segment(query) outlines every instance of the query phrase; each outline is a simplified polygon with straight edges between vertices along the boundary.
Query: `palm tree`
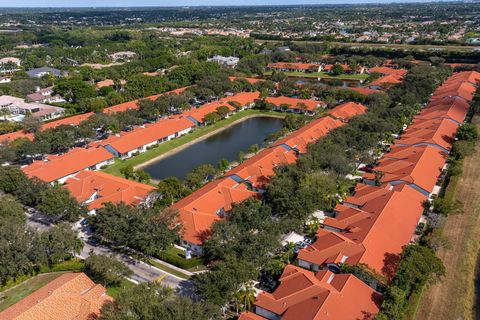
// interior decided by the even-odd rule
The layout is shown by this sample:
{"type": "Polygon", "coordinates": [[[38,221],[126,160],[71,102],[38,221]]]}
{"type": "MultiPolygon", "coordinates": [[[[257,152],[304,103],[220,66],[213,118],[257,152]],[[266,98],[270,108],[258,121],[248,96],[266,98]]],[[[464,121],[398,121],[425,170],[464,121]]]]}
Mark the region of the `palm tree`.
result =
{"type": "Polygon", "coordinates": [[[238,291],[234,294],[234,298],[235,302],[237,316],[239,314],[239,310],[245,311],[246,310],[250,309],[253,305],[255,301],[255,291],[249,286],[245,286],[244,288],[238,291]]]}
{"type": "Polygon", "coordinates": [[[3,120],[7,120],[7,116],[11,115],[11,111],[7,108],[3,108],[1,109],[0,110],[0,116],[4,117],[3,118],[3,120]]]}
{"type": "Polygon", "coordinates": [[[271,260],[266,268],[266,272],[274,276],[277,276],[281,274],[285,266],[285,263],[280,259],[276,258],[271,260]]]}

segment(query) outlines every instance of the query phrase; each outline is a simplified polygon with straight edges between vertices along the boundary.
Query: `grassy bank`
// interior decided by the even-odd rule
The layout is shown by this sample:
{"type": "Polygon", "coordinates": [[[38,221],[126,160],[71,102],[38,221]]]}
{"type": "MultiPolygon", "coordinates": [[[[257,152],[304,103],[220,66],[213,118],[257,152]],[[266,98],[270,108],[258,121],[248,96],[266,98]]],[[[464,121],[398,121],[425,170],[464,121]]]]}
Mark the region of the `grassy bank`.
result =
{"type": "Polygon", "coordinates": [[[128,165],[137,166],[184,145],[209,134],[226,127],[239,120],[245,118],[255,116],[266,115],[264,116],[284,117],[284,115],[279,113],[248,109],[233,115],[228,118],[211,125],[196,128],[194,131],[183,136],[163,143],[152,149],[126,160],[122,160],[116,159],[114,164],[107,167],[103,171],[114,175],[121,176],[120,169],[128,165]]]}
{"type": "MultiPolygon", "coordinates": [[[[346,74],[335,76],[332,75],[325,72],[315,72],[311,73],[297,72],[285,72],[285,74],[289,77],[313,78],[333,79],[342,80],[363,80],[367,79],[369,75],[367,74],[346,74]]],[[[266,76],[272,75],[272,71],[268,71],[263,74],[266,76]]]]}

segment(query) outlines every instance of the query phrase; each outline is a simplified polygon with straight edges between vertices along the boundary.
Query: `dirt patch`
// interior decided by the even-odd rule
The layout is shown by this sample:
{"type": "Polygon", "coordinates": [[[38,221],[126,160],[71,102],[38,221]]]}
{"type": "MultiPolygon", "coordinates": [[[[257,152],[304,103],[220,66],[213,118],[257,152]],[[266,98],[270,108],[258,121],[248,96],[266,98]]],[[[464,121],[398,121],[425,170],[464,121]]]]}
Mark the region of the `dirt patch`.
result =
{"type": "MultiPolygon", "coordinates": [[[[475,291],[476,267],[480,245],[480,144],[477,142],[476,153],[464,160],[463,173],[456,190],[455,198],[463,204],[463,210],[452,214],[448,217],[443,230],[443,235],[448,242],[447,247],[439,250],[438,255],[442,260],[446,268],[446,276],[436,284],[431,286],[425,290],[416,315],[415,319],[422,320],[466,320],[475,318],[475,291]]],[[[480,123],[480,118],[476,116],[473,121],[478,127],[480,123]]]]}

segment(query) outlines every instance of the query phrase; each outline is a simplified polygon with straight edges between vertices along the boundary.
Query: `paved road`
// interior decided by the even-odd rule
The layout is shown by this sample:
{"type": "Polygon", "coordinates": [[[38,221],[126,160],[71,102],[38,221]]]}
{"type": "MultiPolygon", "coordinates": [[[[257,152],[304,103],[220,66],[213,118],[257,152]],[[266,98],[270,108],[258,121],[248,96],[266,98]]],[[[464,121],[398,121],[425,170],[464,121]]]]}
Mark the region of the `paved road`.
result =
{"type": "Polygon", "coordinates": [[[133,258],[128,255],[114,252],[109,248],[102,245],[89,243],[87,242],[89,237],[88,233],[83,230],[76,225],[75,230],[79,232],[79,238],[84,242],[84,246],[79,256],[83,259],[87,258],[90,252],[92,251],[98,254],[108,255],[113,257],[127,265],[133,272],[133,274],[130,278],[136,282],[149,282],[159,280],[164,284],[169,286],[174,289],[180,294],[195,298],[192,281],[186,280],[166,272],[146,263],[133,258]]]}
{"type": "MultiPolygon", "coordinates": [[[[125,254],[118,253],[105,246],[89,242],[90,235],[87,230],[82,229],[80,223],[76,223],[73,227],[74,230],[78,232],[78,237],[83,241],[84,245],[82,251],[78,256],[83,259],[87,258],[92,250],[94,253],[111,256],[124,263],[134,272],[130,279],[138,283],[143,282],[162,281],[160,282],[174,289],[179,294],[190,297],[194,299],[196,298],[192,281],[186,280],[166,272],[151,265],[133,258],[125,254]]],[[[38,215],[34,215],[27,213],[27,225],[40,232],[46,231],[53,226],[47,222],[41,219],[38,215]]]]}

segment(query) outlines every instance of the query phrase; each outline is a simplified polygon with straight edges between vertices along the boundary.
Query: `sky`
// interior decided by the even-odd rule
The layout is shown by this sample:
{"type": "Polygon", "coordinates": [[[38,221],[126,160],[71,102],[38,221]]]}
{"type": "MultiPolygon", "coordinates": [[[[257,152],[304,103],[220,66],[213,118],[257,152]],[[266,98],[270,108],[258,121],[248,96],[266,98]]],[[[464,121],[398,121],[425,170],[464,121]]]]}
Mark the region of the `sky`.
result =
{"type": "Polygon", "coordinates": [[[299,4],[331,4],[348,3],[352,4],[359,3],[378,3],[401,2],[430,2],[432,1],[418,0],[335,0],[178,0],[174,1],[170,0],[0,0],[0,7],[113,7],[164,6],[207,6],[212,5],[216,6],[237,5],[276,5],[299,4]]]}

